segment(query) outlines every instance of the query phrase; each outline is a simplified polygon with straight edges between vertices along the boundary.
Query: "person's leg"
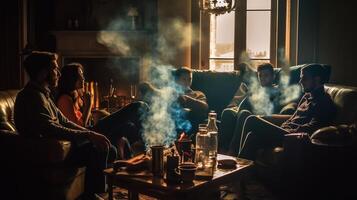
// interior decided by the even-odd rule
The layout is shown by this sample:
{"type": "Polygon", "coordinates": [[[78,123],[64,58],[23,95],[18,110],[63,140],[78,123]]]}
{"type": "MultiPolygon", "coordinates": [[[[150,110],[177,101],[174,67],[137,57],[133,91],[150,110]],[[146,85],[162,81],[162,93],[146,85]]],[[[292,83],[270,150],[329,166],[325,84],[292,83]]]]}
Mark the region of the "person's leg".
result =
{"type": "MultiPolygon", "coordinates": [[[[78,166],[86,166],[85,192],[85,196],[89,198],[94,196],[95,193],[101,193],[105,192],[106,187],[106,183],[105,178],[103,171],[107,166],[108,159],[110,154],[114,154],[115,150],[111,148],[104,151],[100,151],[94,147],[94,146],[91,142],[87,141],[88,142],[77,143],[73,142],[73,145],[68,159],[66,162],[73,165],[78,166]]],[[[114,157],[112,155],[110,157],[114,157]]]]}
{"type": "Polygon", "coordinates": [[[235,156],[237,156],[241,145],[241,139],[242,135],[241,135],[245,120],[252,114],[250,111],[246,110],[243,110],[238,113],[237,118],[235,122],[235,128],[233,132],[233,137],[231,138],[229,148],[228,155],[235,156]]]}
{"type": "Polygon", "coordinates": [[[228,148],[232,138],[234,129],[235,129],[235,123],[237,119],[237,108],[227,108],[223,110],[221,117],[221,121],[218,137],[218,142],[219,152],[222,153],[223,151],[223,153],[228,151],[228,148]]]}
{"type": "Polygon", "coordinates": [[[110,115],[99,120],[97,124],[92,128],[96,131],[105,135],[115,144],[120,137],[125,137],[132,143],[136,141],[141,139],[140,132],[142,127],[141,120],[149,108],[147,104],[141,101],[137,101],[139,102],[134,102],[117,111],[110,115]]]}
{"type": "Polygon", "coordinates": [[[242,131],[242,139],[244,138],[239,154],[239,157],[254,160],[256,155],[256,151],[260,148],[264,149],[278,146],[282,145],[284,135],[289,133],[280,127],[273,124],[257,116],[251,115],[246,119],[245,124],[242,131]]]}

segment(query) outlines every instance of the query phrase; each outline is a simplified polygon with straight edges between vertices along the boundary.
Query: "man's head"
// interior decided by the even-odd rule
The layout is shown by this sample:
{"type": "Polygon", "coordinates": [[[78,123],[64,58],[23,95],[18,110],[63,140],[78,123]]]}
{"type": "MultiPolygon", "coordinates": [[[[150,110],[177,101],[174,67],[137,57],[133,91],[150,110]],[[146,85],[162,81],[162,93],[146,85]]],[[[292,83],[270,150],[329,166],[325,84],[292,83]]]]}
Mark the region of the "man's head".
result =
{"type": "Polygon", "coordinates": [[[321,87],[322,86],[327,82],[329,78],[327,73],[326,72],[326,68],[319,64],[308,64],[301,69],[300,80],[301,81],[299,81],[303,88],[304,92],[310,92],[317,88],[321,87]]]}
{"type": "Polygon", "coordinates": [[[189,88],[191,86],[192,82],[192,72],[190,68],[184,67],[182,67],[175,70],[174,75],[176,83],[180,85],[185,88],[189,88]]]}
{"type": "Polygon", "coordinates": [[[262,63],[264,64],[260,64],[257,68],[258,79],[259,79],[261,86],[266,87],[272,86],[274,81],[275,76],[274,74],[274,70],[272,64],[268,63],[262,63]]]}
{"type": "Polygon", "coordinates": [[[51,87],[56,87],[58,83],[58,81],[60,74],[57,62],[57,54],[48,52],[44,52],[34,51],[24,60],[24,67],[31,81],[33,81],[37,82],[41,84],[46,84],[51,87]]]}

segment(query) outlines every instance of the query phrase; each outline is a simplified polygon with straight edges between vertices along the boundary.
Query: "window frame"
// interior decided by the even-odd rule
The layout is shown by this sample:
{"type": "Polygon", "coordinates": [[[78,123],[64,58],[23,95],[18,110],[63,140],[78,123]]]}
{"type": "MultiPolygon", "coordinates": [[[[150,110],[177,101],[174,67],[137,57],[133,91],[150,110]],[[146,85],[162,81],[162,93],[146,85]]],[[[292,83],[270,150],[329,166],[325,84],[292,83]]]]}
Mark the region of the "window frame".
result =
{"type": "MultiPolygon", "coordinates": [[[[265,59],[274,65],[272,66],[281,66],[282,62],[278,57],[284,58],[286,62],[294,61],[294,59],[291,60],[293,49],[286,47],[295,45],[295,40],[287,41],[287,37],[291,37],[292,32],[296,32],[291,25],[294,19],[286,19],[287,12],[290,12],[291,8],[287,6],[291,0],[271,0],[271,9],[265,9],[271,11],[270,38],[270,59],[265,59]],[[285,49],[285,52],[278,52],[278,47],[285,49]]],[[[234,56],[233,60],[234,66],[234,70],[238,70],[236,65],[241,62],[240,56],[246,51],[246,47],[247,15],[247,0],[238,0],[235,12],[234,44],[234,56]]],[[[200,62],[200,69],[209,69],[210,57],[210,34],[209,36],[210,28],[209,26],[210,22],[210,14],[200,12],[200,37],[201,41],[200,46],[199,58],[200,62]]],[[[212,58],[215,60],[227,60],[227,58],[212,58]]],[[[266,60],[264,59],[250,59],[253,60],[266,60]]],[[[254,8],[249,10],[255,10],[254,8]]],[[[263,11],[264,9],[258,9],[263,11]]]]}

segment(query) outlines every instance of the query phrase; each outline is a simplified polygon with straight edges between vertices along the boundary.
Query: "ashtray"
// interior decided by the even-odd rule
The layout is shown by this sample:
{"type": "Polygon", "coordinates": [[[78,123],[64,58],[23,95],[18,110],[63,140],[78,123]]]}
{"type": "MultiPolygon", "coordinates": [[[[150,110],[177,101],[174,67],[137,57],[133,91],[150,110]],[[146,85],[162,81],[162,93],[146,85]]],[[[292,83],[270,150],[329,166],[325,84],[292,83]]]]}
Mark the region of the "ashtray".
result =
{"type": "Polygon", "coordinates": [[[218,160],[218,164],[217,167],[221,169],[235,169],[237,164],[237,161],[233,159],[224,159],[222,160],[218,160]]]}

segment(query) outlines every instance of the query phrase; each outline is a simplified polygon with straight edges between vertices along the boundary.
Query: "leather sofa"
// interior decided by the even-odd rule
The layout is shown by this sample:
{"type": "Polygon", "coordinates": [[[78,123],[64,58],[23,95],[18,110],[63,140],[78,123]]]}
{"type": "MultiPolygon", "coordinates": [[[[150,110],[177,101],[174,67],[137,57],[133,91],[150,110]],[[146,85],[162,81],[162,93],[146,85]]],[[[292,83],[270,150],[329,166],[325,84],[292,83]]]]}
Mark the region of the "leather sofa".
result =
{"type": "Polygon", "coordinates": [[[85,167],[77,166],[69,166],[64,162],[70,151],[72,144],[68,141],[64,141],[52,139],[31,139],[22,137],[17,133],[14,125],[13,114],[14,104],[18,90],[5,90],[0,92],[0,148],[1,168],[0,173],[1,191],[1,199],[36,199],[61,200],[65,199],[67,200],[78,199],[84,190],[85,167]]]}
{"type": "MultiPolygon", "coordinates": [[[[357,156],[357,138],[352,136],[339,139],[339,135],[338,131],[329,131],[329,135],[330,139],[320,140],[317,136],[320,131],[323,135],[324,129],[320,129],[313,134],[313,138],[305,133],[298,133],[286,135],[283,146],[272,149],[268,151],[261,151],[255,163],[254,175],[277,196],[283,199],[338,199],[355,198],[357,195],[354,191],[353,185],[347,181],[354,182],[357,177],[357,166],[353,161],[357,156]]],[[[192,88],[203,91],[206,95],[210,109],[216,110],[219,116],[221,112],[227,105],[242,81],[242,78],[239,72],[216,72],[200,70],[194,70],[192,88]]],[[[357,88],[347,86],[332,84],[326,84],[325,89],[338,107],[338,112],[333,127],[343,124],[352,124],[357,118],[357,88]]],[[[300,76],[300,71],[303,65],[290,67],[290,83],[298,83],[300,76]]],[[[278,79],[283,70],[279,69],[274,69],[278,79]]],[[[325,65],[328,76],[331,72],[331,66],[325,65]]]]}
{"type": "MultiPolygon", "coordinates": [[[[206,94],[208,104],[210,110],[215,110],[219,117],[221,113],[227,106],[230,102],[232,98],[242,82],[244,78],[244,74],[241,74],[240,71],[226,72],[219,72],[207,70],[193,70],[192,89],[201,91],[206,94]]],[[[290,84],[297,84],[300,79],[300,70],[304,65],[298,65],[290,67],[290,84]]],[[[283,72],[281,68],[274,68],[275,76],[275,81],[277,84],[283,72]]],[[[328,65],[324,65],[326,68],[326,73],[331,74],[331,67],[328,65]]]]}

